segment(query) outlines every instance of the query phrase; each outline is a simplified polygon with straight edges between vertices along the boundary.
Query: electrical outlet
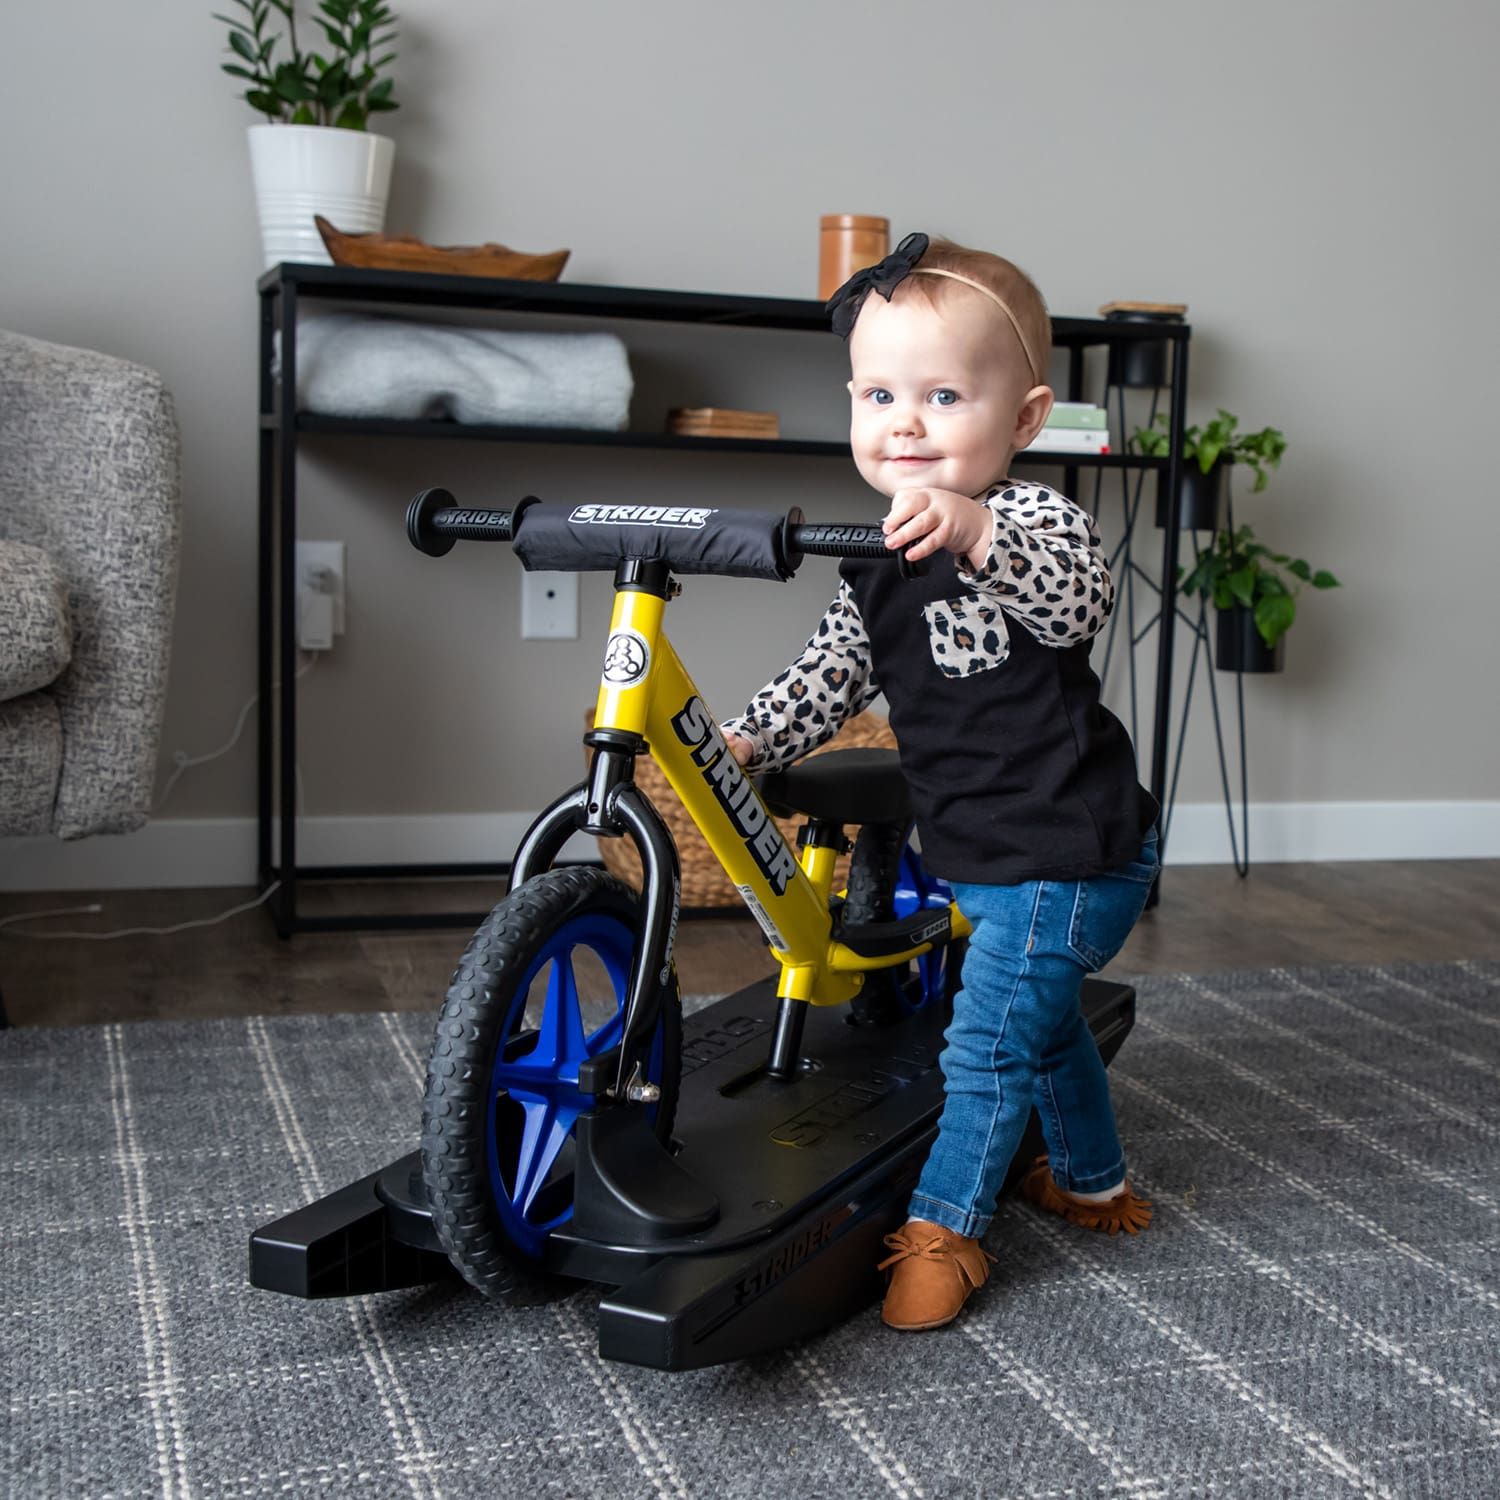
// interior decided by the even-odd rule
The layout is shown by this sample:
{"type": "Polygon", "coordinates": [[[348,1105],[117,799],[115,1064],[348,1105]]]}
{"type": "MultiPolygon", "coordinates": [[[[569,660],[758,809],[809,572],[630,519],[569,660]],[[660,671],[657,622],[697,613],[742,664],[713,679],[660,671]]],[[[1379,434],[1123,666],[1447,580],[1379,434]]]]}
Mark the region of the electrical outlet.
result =
{"type": "Polygon", "coordinates": [[[341,541],[309,541],[297,540],[295,566],[298,594],[319,592],[332,598],[332,633],[340,636],[345,630],[346,573],[345,568],[345,544],[341,541]]]}
{"type": "Polygon", "coordinates": [[[578,575],[574,573],[526,571],[522,575],[521,610],[522,639],[577,639],[579,634],[578,613],[578,575]]]}

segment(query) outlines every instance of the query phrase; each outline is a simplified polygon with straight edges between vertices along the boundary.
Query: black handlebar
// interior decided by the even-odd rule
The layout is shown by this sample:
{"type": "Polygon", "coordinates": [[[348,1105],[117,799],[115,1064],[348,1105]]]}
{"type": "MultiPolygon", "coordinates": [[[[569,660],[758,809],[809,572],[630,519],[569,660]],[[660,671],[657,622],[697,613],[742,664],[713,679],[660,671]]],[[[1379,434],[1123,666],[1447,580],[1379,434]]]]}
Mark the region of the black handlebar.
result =
{"type": "MultiPolygon", "coordinates": [[[[441,488],[431,488],[416,495],[406,510],[406,530],[412,545],[429,556],[442,557],[460,540],[513,541],[526,507],[537,502],[535,497],[525,497],[513,511],[461,508],[451,493],[441,488]]],[[[782,534],[782,544],[788,569],[794,571],[804,556],[814,556],[896,561],[904,577],[912,577],[926,571],[923,562],[910,563],[904,555],[886,547],[880,525],[841,523],[804,523],[799,510],[789,512],[782,534]]]]}

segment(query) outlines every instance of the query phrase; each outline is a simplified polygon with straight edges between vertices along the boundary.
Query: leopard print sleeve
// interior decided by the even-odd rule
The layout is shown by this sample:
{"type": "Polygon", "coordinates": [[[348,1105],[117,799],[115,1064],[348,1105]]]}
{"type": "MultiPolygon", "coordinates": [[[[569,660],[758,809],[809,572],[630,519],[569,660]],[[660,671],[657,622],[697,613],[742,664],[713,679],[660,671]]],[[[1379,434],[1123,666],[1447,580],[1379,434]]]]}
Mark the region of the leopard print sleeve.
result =
{"type": "Polygon", "coordinates": [[[1100,538],[1090,517],[1065,497],[1042,485],[1008,480],[990,491],[981,501],[993,514],[993,529],[988,554],[981,569],[972,572],[959,560],[959,579],[981,596],[992,599],[1042,644],[1063,647],[1083,643],[1099,632],[1113,610],[1114,590],[1100,538]]]}
{"type": "Polygon", "coordinates": [[[725,722],[722,729],[748,740],[755,748],[747,769],[753,772],[781,769],[830,740],[844,722],[868,706],[880,692],[872,674],[868,633],[849,584],[845,581],[804,650],[782,673],[755,695],[743,716],[725,722]]]}

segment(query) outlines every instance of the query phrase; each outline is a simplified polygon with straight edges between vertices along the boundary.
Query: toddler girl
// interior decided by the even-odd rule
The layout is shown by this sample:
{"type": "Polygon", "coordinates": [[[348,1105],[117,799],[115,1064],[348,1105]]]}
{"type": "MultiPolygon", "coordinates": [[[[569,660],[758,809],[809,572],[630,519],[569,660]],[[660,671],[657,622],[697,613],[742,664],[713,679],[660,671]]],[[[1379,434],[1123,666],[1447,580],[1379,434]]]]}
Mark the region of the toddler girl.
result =
{"type": "Polygon", "coordinates": [[[883,523],[886,546],[930,562],[925,577],[905,581],[889,563],[845,560],[838,593],[804,652],[724,728],[738,761],[754,772],[782,767],[814,749],[883,691],[912,798],[925,866],[951,883],[958,906],[974,926],[942,1058],[946,1104],[902,1231],[887,1237],[892,1274],[882,1316],[891,1327],[922,1330],[950,1322],[989,1270],[980,1242],[1034,1104],[1048,1145],[1021,1185],[1029,1199],[1086,1226],[1134,1232],[1150,1221],[1150,1207],[1130,1192],[1103,1065],[1079,1006],[1082,978],[1114,957],[1140,915],[1158,869],[1155,799],[1140,785],[1127,731],[1101,704],[1089,649],[1113,605],[1113,588],[1090,517],[1050,487],[1007,478],[1012,458],[1042,430],[1054,398],[1046,384],[1051,322],[1036,286],[1006,259],[914,233],[878,266],[858,273],[829,302],[835,329],[850,340],[851,447],[860,474],[891,502],[883,523]]]}

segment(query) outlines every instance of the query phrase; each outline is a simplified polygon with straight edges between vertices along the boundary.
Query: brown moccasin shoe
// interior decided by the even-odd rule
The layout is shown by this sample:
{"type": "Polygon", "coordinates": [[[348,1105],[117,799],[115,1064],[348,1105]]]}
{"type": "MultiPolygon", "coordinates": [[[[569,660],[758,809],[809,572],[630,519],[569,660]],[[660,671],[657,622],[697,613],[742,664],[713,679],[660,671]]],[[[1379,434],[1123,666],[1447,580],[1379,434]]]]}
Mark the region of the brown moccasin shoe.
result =
{"type": "Polygon", "coordinates": [[[906,1332],[941,1327],[954,1319],[972,1292],[988,1280],[990,1262],[996,1259],[981,1248],[977,1239],[964,1237],[940,1225],[921,1220],[908,1222],[898,1232],[885,1236],[884,1243],[894,1252],[879,1264],[878,1269],[893,1268],[882,1311],[883,1321],[889,1326],[906,1332]]]}
{"type": "Polygon", "coordinates": [[[1127,1181],[1113,1198],[1100,1202],[1082,1200],[1058,1188],[1051,1174],[1046,1154],[1037,1157],[1019,1185],[1021,1193],[1028,1201],[1081,1227],[1104,1231],[1113,1236],[1122,1230],[1133,1235],[1147,1227],[1153,1219],[1153,1208],[1150,1202],[1134,1195],[1127,1181]]]}

